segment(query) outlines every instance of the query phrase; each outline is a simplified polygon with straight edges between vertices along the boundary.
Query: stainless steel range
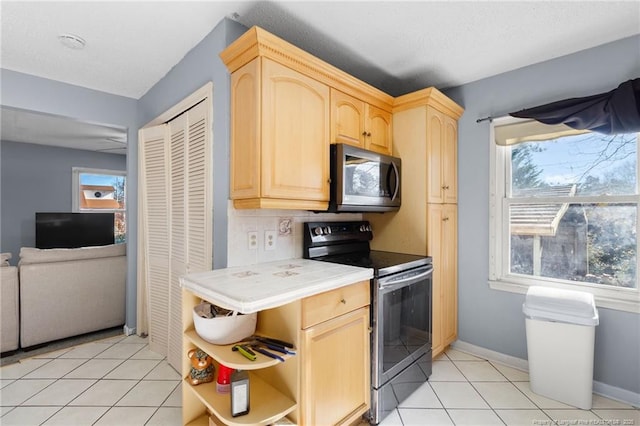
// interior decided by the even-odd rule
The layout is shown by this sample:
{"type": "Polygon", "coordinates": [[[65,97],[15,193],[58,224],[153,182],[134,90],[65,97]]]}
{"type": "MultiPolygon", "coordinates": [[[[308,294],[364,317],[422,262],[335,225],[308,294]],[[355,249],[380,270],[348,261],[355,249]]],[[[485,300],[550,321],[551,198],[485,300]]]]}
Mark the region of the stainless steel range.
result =
{"type": "Polygon", "coordinates": [[[432,316],[432,275],[433,269],[431,257],[370,250],[369,242],[374,236],[368,221],[350,221],[346,222],[308,222],[304,224],[304,258],[370,268],[374,268],[374,277],[371,281],[371,335],[372,384],[370,423],[377,424],[403,400],[424,383],[431,374],[432,316]]]}

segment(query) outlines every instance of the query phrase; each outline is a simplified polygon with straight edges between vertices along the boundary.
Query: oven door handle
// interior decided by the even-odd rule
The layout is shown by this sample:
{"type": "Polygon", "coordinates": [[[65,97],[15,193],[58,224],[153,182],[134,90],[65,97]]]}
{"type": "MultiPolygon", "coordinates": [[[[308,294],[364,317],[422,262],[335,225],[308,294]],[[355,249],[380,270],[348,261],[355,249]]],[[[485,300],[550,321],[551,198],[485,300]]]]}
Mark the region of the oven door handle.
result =
{"type": "Polygon", "coordinates": [[[379,287],[382,290],[386,291],[390,291],[407,286],[413,283],[421,280],[432,274],[433,270],[433,266],[429,266],[425,271],[420,273],[420,274],[397,280],[393,280],[393,278],[387,279],[382,279],[378,281],[379,287]]]}

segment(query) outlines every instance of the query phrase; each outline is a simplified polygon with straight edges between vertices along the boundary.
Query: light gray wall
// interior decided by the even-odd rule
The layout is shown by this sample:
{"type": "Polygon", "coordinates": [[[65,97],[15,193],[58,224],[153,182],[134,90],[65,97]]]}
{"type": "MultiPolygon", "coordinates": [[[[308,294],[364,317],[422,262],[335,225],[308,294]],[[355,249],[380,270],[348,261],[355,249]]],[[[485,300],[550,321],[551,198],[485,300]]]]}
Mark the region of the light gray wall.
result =
{"type": "Polygon", "coordinates": [[[1,141],[0,146],[0,206],[1,228],[0,251],[13,253],[11,264],[17,265],[20,247],[35,247],[35,212],[70,212],[72,208],[72,167],[82,167],[126,171],[126,156],[119,155],[7,141],[1,141]]]}
{"type": "Polygon", "coordinates": [[[208,82],[213,81],[213,171],[214,177],[213,246],[213,261],[214,269],[225,267],[227,263],[227,204],[229,196],[229,132],[230,76],[225,66],[219,57],[219,53],[248,29],[233,20],[224,19],[167,74],[139,100],[138,111],[140,127],[157,117],[208,82]]]}
{"type": "MultiPolygon", "coordinates": [[[[640,77],[640,36],[636,36],[447,90],[446,94],[466,109],[459,123],[458,177],[459,181],[459,340],[522,359],[527,359],[524,317],[522,313],[523,295],[491,290],[488,286],[489,260],[489,122],[476,123],[477,119],[489,116],[498,116],[524,108],[567,98],[585,96],[612,90],[625,80],[640,77]]],[[[596,329],[594,381],[640,394],[640,315],[600,308],[600,324],[596,329]]]]}
{"type": "MultiPolygon", "coordinates": [[[[97,124],[114,125],[127,129],[128,145],[128,153],[126,157],[127,169],[127,220],[129,227],[127,235],[127,260],[126,327],[134,328],[136,324],[136,253],[137,239],[136,235],[137,211],[137,119],[136,100],[34,76],[5,69],[0,69],[0,81],[1,105],[68,117],[97,124]]],[[[3,223],[6,219],[3,215],[0,219],[3,223]]]]}

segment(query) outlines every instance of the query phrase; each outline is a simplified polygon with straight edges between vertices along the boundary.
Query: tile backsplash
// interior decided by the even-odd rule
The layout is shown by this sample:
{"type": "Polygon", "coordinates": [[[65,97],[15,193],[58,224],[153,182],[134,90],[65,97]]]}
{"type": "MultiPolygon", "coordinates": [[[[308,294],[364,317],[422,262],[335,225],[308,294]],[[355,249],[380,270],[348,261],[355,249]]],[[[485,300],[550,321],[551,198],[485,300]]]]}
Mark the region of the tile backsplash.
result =
{"type": "Polygon", "coordinates": [[[302,257],[303,233],[303,223],[313,221],[335,221],[362,220],[362,213],[317,213],[300,210],[274,210],[270,209],[250,210],[238,210],[233,207],[231,199],[228,203],[228,252],[227,267],[240,266],[302,257]]]}

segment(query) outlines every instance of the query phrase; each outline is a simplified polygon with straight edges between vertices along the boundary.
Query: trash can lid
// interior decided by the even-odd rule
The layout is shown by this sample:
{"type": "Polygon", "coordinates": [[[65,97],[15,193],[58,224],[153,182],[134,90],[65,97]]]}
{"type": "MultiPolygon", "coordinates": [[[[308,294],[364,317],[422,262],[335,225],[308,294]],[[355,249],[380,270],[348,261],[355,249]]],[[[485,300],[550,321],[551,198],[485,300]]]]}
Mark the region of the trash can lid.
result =
{"type": "Polygon", "coordinates": [[[523,311],[526,316],[532,319],[544,320],[591,326],[599,325],[599,318],[593,295],[586,292],[553,288],[540,286],[530,286],[527,292],[523,306],[523,311]]]}

